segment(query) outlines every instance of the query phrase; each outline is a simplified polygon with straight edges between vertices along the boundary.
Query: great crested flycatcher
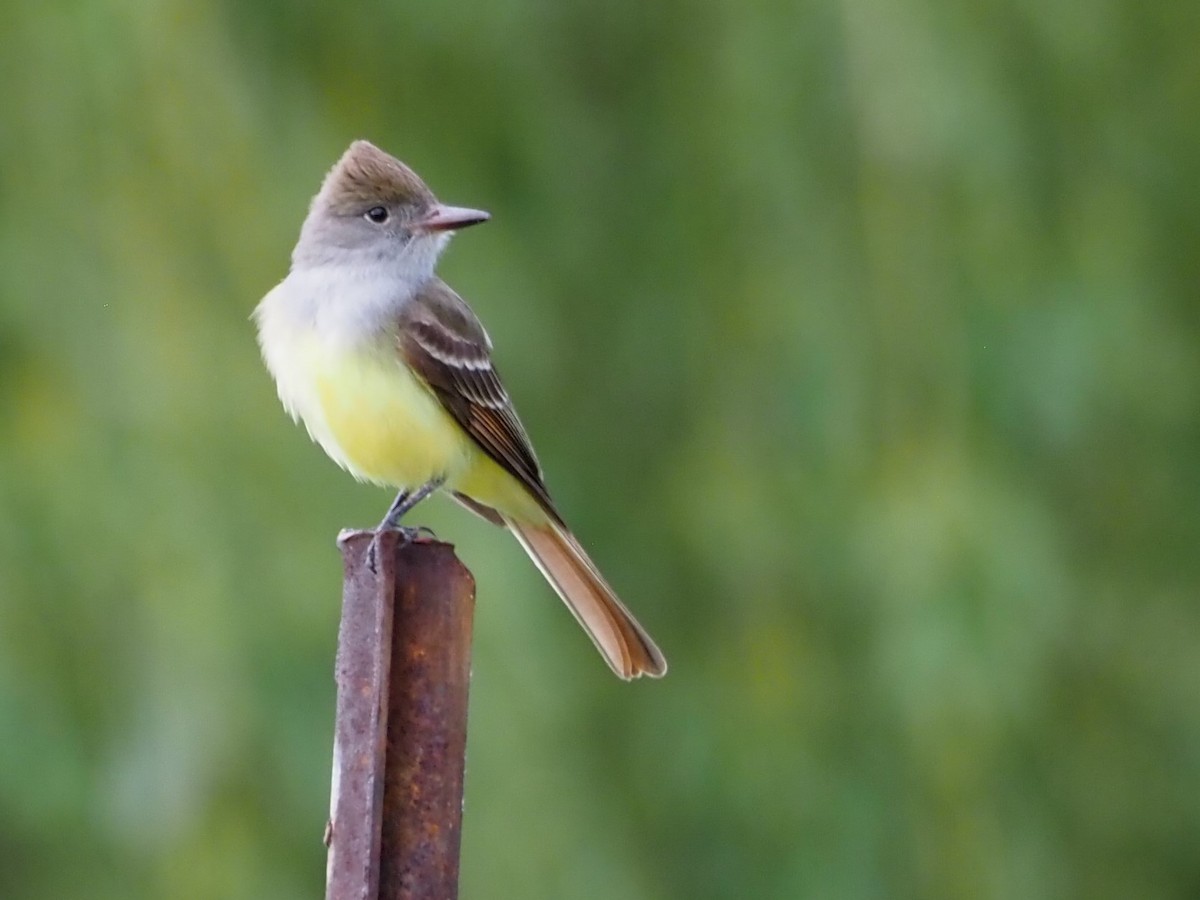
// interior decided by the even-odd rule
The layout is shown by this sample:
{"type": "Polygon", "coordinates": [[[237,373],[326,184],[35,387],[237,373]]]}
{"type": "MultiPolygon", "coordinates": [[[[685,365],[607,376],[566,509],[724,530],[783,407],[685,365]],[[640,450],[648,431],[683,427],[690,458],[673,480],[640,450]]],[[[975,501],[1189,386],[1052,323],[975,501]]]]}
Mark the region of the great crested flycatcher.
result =
{"type": "Polygon", "coordinates": [[[411,169],[367,141],[355,141],[327,175],[305,218],[287,277],[264,298],[255,311],[262,351],[285,408],[337,463],[359,479],[401,490],[378,529],[398,529],[401,516],[439,487],[488,521],[508,527],[583,627],[616,674],[625,679],[664,675],[668,665],[656,645],[617,597],[563,521],[550,496],[532,446],[491,361],[491,340],[466,302],[434,274],[436,260],[455,230],[488,220],[488,213],[443,205],[411,169]]]}

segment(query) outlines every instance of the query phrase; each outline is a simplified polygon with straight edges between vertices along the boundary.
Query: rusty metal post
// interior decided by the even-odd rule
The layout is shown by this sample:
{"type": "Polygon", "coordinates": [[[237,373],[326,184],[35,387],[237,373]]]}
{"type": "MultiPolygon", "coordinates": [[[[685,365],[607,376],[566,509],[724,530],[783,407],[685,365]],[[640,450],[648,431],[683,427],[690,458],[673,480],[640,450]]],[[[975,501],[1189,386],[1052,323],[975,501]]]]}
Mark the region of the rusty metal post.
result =
{"type": "Polygon", "coordinates": [[[457,559],[451,545],[433,541],[400,542],[394,533],[382,536],[376,575],[364,563],[372,532],[354,531],[339,535],[345,575],[336,667],[337,703],[326,900],[454,900],[457,896],[474,580],[457,559]]]}

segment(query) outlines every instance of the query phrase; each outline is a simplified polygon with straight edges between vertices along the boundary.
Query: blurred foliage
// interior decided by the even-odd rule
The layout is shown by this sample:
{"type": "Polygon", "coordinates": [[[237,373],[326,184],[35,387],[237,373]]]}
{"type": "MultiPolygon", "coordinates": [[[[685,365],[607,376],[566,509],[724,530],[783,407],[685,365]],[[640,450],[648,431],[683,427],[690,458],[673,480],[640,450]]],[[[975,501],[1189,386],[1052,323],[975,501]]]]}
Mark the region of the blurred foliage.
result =
{"type": "Polygon", "coordinates": [[[706,2],[245,3],[229,0],[13,2],[2,15],[0,142],[0,898],[292,898],[321,896],[340,572],[333,541],[339,526],[375,523],[390,498],[341,474],[280,411],[246,317],[284,270],[309,196],[350,139],[366,136],[415,165],[445,200],[491,209],[495,221],[458,238],[441,270],[482,315],[563,510],[673,662],[664,683],[617,684],[509,537],[436,500],[420,516],[456,543],[480,580],[462,890],[463,898],[1159,898],[1200,896],[1200,190],[1200,20],[1194,2],[706,2]]]}

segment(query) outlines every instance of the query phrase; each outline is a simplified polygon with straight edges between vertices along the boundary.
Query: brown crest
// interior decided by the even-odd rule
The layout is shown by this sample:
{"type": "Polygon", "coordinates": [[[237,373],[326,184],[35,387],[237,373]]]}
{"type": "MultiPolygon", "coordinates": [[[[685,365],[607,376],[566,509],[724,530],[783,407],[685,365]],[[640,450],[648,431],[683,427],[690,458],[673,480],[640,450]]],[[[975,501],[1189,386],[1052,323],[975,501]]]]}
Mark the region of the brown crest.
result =
{"type": "Polygon", "coordinates": [[[364,139],[353,142],[326,177],[315,200],[337,215],[357,215],[373,203],[392,207],[411,206],[423,209],[436,203],[435,196],[418,175],[402,162],[364,139]]]}

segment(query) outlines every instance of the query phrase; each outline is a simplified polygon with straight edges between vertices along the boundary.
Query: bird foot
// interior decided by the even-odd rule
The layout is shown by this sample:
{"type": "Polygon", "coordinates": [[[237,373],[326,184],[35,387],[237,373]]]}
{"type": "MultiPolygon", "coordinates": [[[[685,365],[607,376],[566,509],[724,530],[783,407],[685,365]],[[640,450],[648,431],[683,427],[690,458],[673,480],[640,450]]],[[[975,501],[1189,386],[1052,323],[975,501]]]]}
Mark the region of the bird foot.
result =
{"type": "Polygon", "coordinates": [[[429,528],[425,526],[382,525],[374,531],[368,550],[366,561],[369,570],[374,574],[378,574],[377,562],[379,558],[379,546],[382,535],[388,532],[399,534],[401,544],[411,543],[423,539],[436,540],[436,534],[429,528]]]}

